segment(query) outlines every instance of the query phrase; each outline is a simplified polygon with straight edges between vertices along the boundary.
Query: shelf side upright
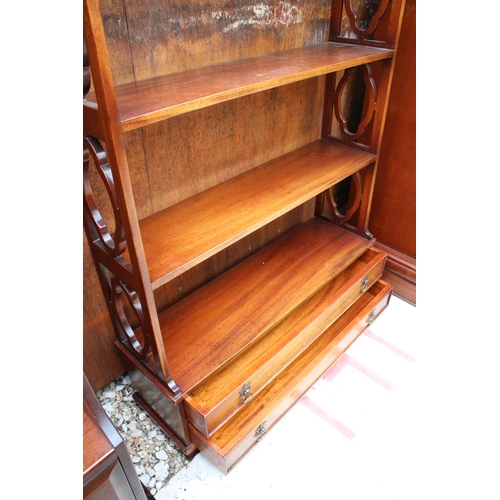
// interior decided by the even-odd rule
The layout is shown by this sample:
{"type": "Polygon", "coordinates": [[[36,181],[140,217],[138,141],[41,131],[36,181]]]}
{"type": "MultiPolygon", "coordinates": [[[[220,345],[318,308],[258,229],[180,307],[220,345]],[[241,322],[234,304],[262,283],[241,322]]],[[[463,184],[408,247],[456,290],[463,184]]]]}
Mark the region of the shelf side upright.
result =
{"type": "Polygon", "coordinates": [[[157,316],[153,312],[156,308],[141,237],[125,150],[123,133],[119,118],[113,81],[110,66],[100,8],[98,0],[84,0],[84,100],[83,105],[84,131],[84,226],[95,266],[117,338],[126,345],[135,358],[164,382],[167,394],[174,402],[180,390],[170,374],[157,316]],[[92,162],[105,186],[113,211],[116,227],[113,235],[105,223],[97,206],[89,180],[89,169],[92,162]],[[129,317],[140,325],[144,334],[144,339],[136,339],[129,317]],[[93,83],[97,104],[86,101],[85,97],[93,83]],[[152,353],[155,366],[147,366],[147,361],[152,353]],[[128,253],[128,261],[122,255],[126,249],[128,253]]]}
{"type": "MultiPolygon", "coordinates": [[[[343,0],[332,4],[329,41],[356,45],[373,46],[394,50],[394,55],[390,58],[373,63],[368,63],[336,73],[331,73],[326,76],[322,131],[321,135],[323,139],[348,145],[378,155],[382,139],[394,69],[394,64],[406,0],[380,0],[372,13],[355,6],[354,0],[343,0]]],[[[373,238],[368,226],[377,168],[377,160],[341,183],[328,189],[316,197],[316,215],[334,222],[367,238],[373,238]]]]}

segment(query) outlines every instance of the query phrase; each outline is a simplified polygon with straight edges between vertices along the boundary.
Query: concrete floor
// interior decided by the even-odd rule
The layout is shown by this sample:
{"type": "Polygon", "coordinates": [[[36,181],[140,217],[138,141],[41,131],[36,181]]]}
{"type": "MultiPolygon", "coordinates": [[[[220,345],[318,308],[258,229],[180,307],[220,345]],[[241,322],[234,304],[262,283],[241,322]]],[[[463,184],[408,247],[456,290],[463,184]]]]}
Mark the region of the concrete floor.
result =
{"type": "MultiPolygon", "coordinates": [[[[500,499],[498,452],[492,445],[498,434],[484,433],[493,440],[477,444],[477,440],[466,438],[469,430],[461,425],[467,422],[456,408],[457,402],[441,391],[447,387],[435,379],[447,366],[446,352],[438,352],[429,357],[428,339],[437,333],[418,321],[418,309],[393,296],[388,308],[336,363],[236,466],[226,477],[200,454],[174,477],[156,496],[156,500],[217,500],[334,499],[404,499],[500,499]],[[441,363],[439,371],[432,363],[437,360],[441,363]],[[477,455],[468,454],[471,446],[477,455]]],[[[438,347],[446,350],[446,343],[435,342],[438,347]]]]}

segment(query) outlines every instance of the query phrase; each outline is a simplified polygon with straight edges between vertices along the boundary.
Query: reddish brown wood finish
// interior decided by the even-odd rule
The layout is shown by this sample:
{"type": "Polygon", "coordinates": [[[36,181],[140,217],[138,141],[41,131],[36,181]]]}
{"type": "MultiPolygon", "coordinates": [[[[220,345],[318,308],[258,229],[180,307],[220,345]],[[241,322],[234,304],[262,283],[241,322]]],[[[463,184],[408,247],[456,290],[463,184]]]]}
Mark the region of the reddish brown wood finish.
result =
{"type": "Polygon", "coordinates": [[[394,288],[394,294],[411,304],[416,306],[416,260],[404,254],[384,245],[378,243],[375,245],[387,255],[387,260],[384,272],[384,280],[391,284],[394,288]]]}
{"type": "Polygon", "coordinates": [[[111,444],[98,426],[94,422],[87,413],[83,412],[83,477],[87,476],[96,467],[101,468],[105,468],[105,464],[115,455],[115,451],[111,444]]]}

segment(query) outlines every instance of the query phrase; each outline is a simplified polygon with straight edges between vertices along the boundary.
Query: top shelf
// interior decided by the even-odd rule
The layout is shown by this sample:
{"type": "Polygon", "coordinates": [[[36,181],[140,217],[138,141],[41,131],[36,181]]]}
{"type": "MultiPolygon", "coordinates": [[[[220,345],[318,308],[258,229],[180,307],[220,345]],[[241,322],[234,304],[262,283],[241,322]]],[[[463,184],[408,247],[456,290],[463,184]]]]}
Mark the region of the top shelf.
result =
{"type": "Polygon", "coordinates": [[[393,50],[380,48],[330,42],[325,44],[283,51],[176,73],[122,85],[116,87],[116,95],[120,120],[124,131],[130,131],[178,115],[243,96],[367,63],[392,58],[393,50]]]}

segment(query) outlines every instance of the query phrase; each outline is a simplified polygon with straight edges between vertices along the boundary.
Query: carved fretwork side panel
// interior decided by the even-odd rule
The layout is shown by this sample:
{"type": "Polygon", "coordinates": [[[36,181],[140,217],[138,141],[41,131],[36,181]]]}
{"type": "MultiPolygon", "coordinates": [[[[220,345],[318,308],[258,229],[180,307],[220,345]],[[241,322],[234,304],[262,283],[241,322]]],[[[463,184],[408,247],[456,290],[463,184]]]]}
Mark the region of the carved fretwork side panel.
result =
{"type": "MultiPolygon", "coordinates": [[[[376,153],[377,153],[381,138],[392,71],[393,61],[389,59],[382,62],[366,64],[338,73],[328,74],[325,95],[325,109],[322,136],[376,153]]],[[[401,0],[345,0],[332,10],[330,30],[330,41],[360,45],[375,46],[394,50],[397,43],[395,26],[401,23],[401,0]],[[398,16],[399,22],[392,22],[394,16],[398,16]]]]}
{"type": "MultiPolygon", "coordinates": [[[[156,357],[156,346],[143,305],[145,301],[142,297],[132,270],[132,265],[126,257],[127,245],[120,211],[118,207],[113,177],[106,153],[100,141],[90,136],[84,136],[83,180],[84,218],[84,226],[98,275],[118,341],[122,343],[138,361],[148,367],[152,372],[156,372],[156,367],[153,361],[156,357]],[[100,208],[91,180],[95,182],[99,177],[108,201],[108,207],[100,208]]],[[[103,200],[103,193],[98,197],[103,200]]]]}
{"type": "MultiPolygon", "coordinates": [[[[323,117],[322,138],[341,143],[378,155],[381,142],[393,69],[393,61],[389,59],[379,62],[365,64],[340,72],[327,75],[325,89],[325,104],[323,117]]],[[[394,50],[397,44],[397,28],[401,20],[401,0],[345,0],[332,10],[329,40],[344,43],[375,46],[394,50]]],[[[357,174],[345,180],[318,196],[316,207],[316,215],[325,217],[366,237],[372,238],[368,225],[369,216],[376,172],[376,164],[374,160],[374,164],[367,167],[357,174]]]]}
{"type": "Polygon", "coordinates": [[[379,20],[384,15],[390,0],[346,0],[343,5],[340,30],[338,31],[339,36],[352,39],[367,39],[372,36],[378,26],[379,20]]]}
{"type": "Polygon", "coordinates": [[[344,0],[335,5],[332,9],[330,28],[330,41],[345,42],[391,48],[395,47],[402,15],[401,3],[405,0],[344,0]]]}
{"type": "Polygon", "coordinates": [[[371,164],[355,174],[345,179],[324,192],[317,196],[315,213],[317,217],[325,218],[358,234],[371,239],[373,236],[368,228],[369,210],[371,203],[373,181],[375,170],[375,164],[371,164]]]}
{"type": "Polygon", "coordinates": [[[380,66],[366,64],[361,66],[348,69],[341,74],[334,74],[328,75],[328,82],[327,86],[329,111],[328,116],[323,125],[323,136],[365,150],[375,152],[377,145],[377,137],[373,137],[376,131],[374,127],[378,111],[378,87],[374,75],[375,68],[376,74],[380,74],[380,66]]]}
{"type": "MultiPolygon", "coordinates": [[[[85,100],[92,87],[90,56],[84,41],[83,60],[84,126],[83,149],[83,202],[84,228],[95,267],[117,339],[127,350],[136,361],[165,383],[168,392],[173,400],[180,395],[180,389],[170,375],[157,318],[150,311],[155,302],[149,282],[145,284],[134,270],[146,264],[138,260],[136,248],[138,241],[132,241],[132,223],[126,208],[134,203],[125,192],[123,175],[119,190],[115,180],[120,175],[119,158],[115,154],[111,160],[106,151],[106,139],[115,143],[114,150],[118,149],[123,140],[115,135],[121,133],[102,126],[106,121],[99,103],[100,97],[105,100],[105,88],[97,88],[92,101],[85,100]]],[[[107,102],[105,108],[113,107],[107,102]]]]}
{"type": "Polygon", "coordinates": [[[130,263],[124,256],[127,246],[120,212],[117,204],[112,173],[102,144],[94,137],[84,136],[83,178],[84,226],[97,268],[100,280],[108,303],[112,308],[118,337],[123,343],[127,343],[139,359],[144,359],[144,348],[138,345],[137,340],[132,333],[132,329],[143,323],[141,309],[137,294],[131,287],[133,282],[132,268],[130,263]],[[103,199],[103,194],[97,197],[94,193],[93,184],[95,184],[96,177],[100,177],[109,203],[101,209],[97,198],[103,199]],[[126,317],[123,297],[126,296],[131,307],[136,311],[138,320],[132,325],[124,319],[126,317]],[[110,212],[113,217],[109,218],[110,212]],[[98,176],[92,174],[97,172],[98,176]]]}

